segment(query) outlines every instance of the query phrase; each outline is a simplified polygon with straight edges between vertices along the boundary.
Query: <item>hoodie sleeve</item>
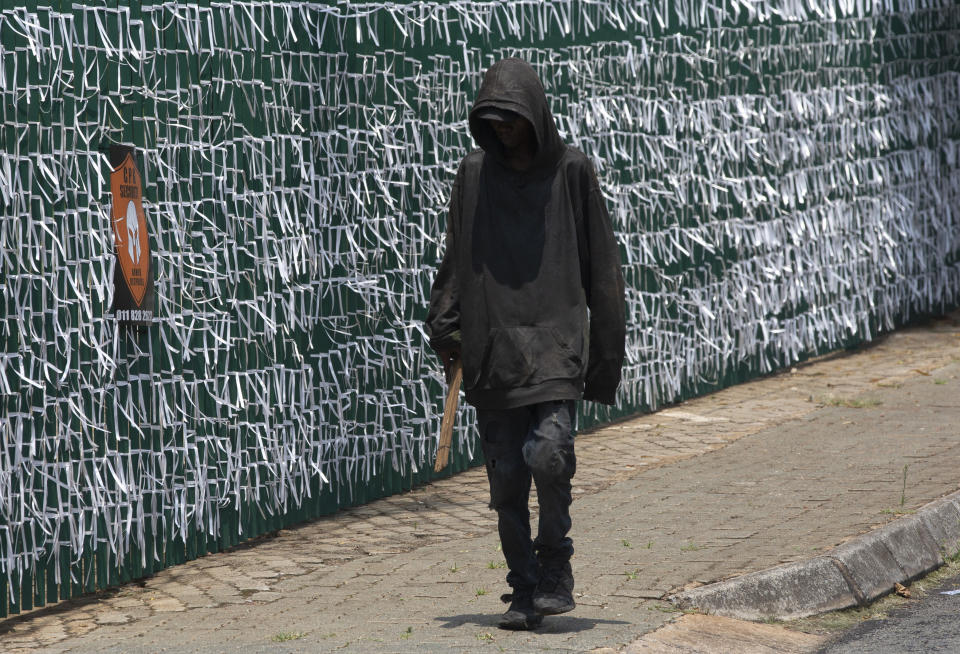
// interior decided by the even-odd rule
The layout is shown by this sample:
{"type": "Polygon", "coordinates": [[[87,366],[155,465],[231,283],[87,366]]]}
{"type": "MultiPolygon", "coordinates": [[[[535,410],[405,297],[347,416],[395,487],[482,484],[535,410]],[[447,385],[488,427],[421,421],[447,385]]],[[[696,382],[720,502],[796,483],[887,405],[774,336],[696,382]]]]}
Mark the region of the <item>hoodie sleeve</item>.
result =
{"type": "Polygon", "coordinates": [[[460,194],[463,171],[460,167],[452,189],[447,219],[444,254],[431,289],[430,302],[426,325],[430,346],[436,351],[455,349],[460,347],[460,296],[457,275],[457,228],[460,222],[460,194]]]}
{"type": "Polygon", "coordinates": [[[593,167],[588,164],[588,180],[581,234],[586,243],[581,245],[581,266],[584,289],[590,312],[588,365],[585,382],[584,399],[613,405],[620,380],[625,347],[625,297],[619,249],[593,167]]]}

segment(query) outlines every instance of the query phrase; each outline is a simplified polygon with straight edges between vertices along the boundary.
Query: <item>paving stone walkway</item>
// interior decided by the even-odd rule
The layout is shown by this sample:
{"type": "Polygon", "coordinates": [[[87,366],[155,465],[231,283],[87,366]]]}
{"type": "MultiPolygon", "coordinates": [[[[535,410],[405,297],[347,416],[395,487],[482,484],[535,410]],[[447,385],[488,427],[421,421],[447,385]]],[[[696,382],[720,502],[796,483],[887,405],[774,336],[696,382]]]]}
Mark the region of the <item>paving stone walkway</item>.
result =
{"type": "Polygon", "coordinates": [[[859,351],[826,356],[787,371],[578,436],[578,469],[573,510],[578,610],[550,618],[533,634],[497,630],[504,572],[482,468],[404,494],[375,502],[158,573],[144,582],[0,621],[0,651],[21,654],[37,652],[367,652],[586,651],[601,647],[620,648],[677,617],[664,597],[672,591],[808,557],[960,488],[960,312],[882,337],[859,351]]]}

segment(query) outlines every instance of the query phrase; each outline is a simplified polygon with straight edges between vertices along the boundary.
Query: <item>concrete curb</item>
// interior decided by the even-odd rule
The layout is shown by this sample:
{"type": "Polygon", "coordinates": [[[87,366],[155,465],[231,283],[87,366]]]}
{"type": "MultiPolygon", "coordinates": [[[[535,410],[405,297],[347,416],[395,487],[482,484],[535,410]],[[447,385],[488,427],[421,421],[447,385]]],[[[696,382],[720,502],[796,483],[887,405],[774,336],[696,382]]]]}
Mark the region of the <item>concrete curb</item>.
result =
{"type": "Polygon", "coordinates": [[[697,609],[705,613],[748,620],[777,619],[795,619],[829,611],[864,605],[892,591],[896,582],[904,584],[942,566],[945,558],[960,552],[960,490],[922,507],[913,515],[901,518],[839,546],[827,554],[802,561],[783,565],[679,593],[668,599],[681,609],[697,609]]]}

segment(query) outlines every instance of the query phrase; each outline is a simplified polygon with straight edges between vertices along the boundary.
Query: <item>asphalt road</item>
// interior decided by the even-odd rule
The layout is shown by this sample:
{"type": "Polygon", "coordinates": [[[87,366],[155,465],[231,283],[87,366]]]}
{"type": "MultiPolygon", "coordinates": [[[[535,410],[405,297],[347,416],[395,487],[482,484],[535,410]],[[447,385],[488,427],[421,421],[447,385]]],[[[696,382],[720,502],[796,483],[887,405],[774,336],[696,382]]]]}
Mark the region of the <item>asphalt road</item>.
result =
{"type": "Polygon", "coordinates": [[[946,596],[942,592],[960,588],[960,575],[948,580],[916,602],[891,612],[887,619],[865,621],[820,651],[820,654],[901,654],[917,652],[960,652],[960,594],[946,596]]]}

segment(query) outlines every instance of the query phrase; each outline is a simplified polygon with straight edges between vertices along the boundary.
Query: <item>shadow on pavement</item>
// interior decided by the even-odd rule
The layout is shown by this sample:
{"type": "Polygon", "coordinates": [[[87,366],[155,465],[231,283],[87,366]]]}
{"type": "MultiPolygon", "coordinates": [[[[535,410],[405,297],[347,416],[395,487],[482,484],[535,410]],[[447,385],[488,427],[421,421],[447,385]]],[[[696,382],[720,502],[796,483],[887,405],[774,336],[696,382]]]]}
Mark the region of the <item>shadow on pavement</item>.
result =
{"type": "MultiPolygon", "coordinates": [[[[610,624],[625,625],[630,623],[624,621],[597,619],[559,615],[557,616],[546,616],[542,625],[533,631],[540,633],[573,633],[587,631],[601,624],[610,624]]],[[[460,627],[467,624],[496,628],[500,616],[496,614],[463,614],[454,616],[439,616],[434,619],[443,622],[442,628],[450,629],[460,627]]]]}

